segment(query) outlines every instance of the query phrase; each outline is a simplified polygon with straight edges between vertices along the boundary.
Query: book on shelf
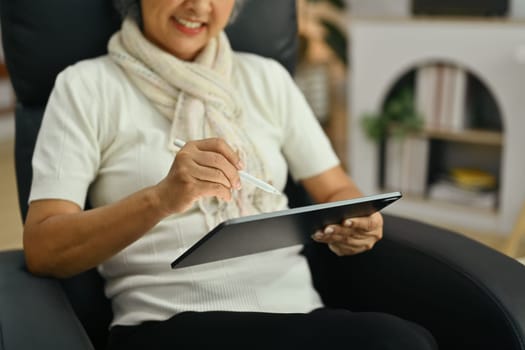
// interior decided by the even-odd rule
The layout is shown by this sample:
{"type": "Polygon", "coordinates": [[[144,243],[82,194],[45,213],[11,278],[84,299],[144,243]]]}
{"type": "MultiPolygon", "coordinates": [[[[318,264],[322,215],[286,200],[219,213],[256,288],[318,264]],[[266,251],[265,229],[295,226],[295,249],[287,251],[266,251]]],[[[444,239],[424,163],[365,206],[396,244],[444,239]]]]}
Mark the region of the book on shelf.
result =
{"type": "Polygon", "coordinates": [[[416,88],[415,101],[417,110],[423,115],[425,128],[433,130],[441,130],[460,131],[465,129],[466,125],[466,106],[467,74],[461,67],[441,64],[432,64],[423,66],[418,68],[416,74],[416,88]]]}
{"type": "Polygon", "coordinates": [[[403,138],[390,137],[386,139],[385,160],[384,186],[389,189],[394,189],[409,194],[421,196],[424,194],[426,188],[429,151],[429,140],[414,136],[408,136],[403,138]]]}
{"type": "Polygon", "coordinates": [[[430,199],[444,201],[476,208],[491,209],[495,209],[497,205],[497,190],[484,191],[469,189],[460,186],[451,181],[442,179],[435,182],[429,186],[428,197],[430,199]]]}

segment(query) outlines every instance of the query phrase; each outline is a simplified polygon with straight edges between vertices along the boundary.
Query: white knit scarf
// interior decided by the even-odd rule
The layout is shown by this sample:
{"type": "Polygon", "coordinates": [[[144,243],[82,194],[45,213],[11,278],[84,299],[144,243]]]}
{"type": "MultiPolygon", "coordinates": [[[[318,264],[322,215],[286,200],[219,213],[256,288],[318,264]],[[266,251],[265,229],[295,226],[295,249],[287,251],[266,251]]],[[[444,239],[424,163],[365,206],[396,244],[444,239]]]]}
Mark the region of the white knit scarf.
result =
{"type": "MultiPolygon", "coordinates": [[[[224,138],[233,149],[238,151],[242,160],[246,166],[246,171],[265,181],[271,181],[257,150],[244,130],[244,117],[234,89],[231,83],[234,56],[227,38],[223,32],[217,37],[211,40],[193,62],[184,61],[161,49],[146,39],[134,20],[126,19],[123,23],[121,30],[113,35],[109,42],[108,51],[113,60],[119,64],[133,82],[145,95],[162,115],[171,120],[168,148],[175,153],[179,149],[172,144],[175,138],[187,141],[213,137],[224,138]]],[[[282,209],[286,202],[285,197],[267,193],[244,181],[242,190],[233,192],[233,201],[227,202],[213,198],[201,198],[198,202],[198,206],[205,216],[209,230],[226,219],[282,209]]]]}

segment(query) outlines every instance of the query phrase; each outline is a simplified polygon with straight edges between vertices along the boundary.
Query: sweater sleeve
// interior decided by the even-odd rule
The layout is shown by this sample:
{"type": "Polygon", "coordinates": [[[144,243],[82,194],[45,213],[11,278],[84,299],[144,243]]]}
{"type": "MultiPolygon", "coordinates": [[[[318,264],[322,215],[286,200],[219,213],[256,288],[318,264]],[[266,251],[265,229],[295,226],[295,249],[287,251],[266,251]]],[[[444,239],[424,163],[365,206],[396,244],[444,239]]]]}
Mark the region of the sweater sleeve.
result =
{"type": "Polygon", "coordinates": [[[278,114],[282,119],[281,124],[283,127],[282,151],[287,161],[290,173],[294,180],[302,180],[319,174],[340,164],[339,160],[335,153],[329,140],[303,95],[287,71],[276,62],[274,62],[275,72],[274,76],[278,78],[274,86],[280,90],[278,94],[278,114]]]}
{"type": "Polygon", "coordinates": [[[96,113],[97,100],[84,84],[82,77],[73,66],[59,74],[47,104],[38,136],[32,161],[33,177],[29,202],[41,199],[59,199],[71,201],[84,208],[89,186],[96,176],[100,161],[100,149],[97,136],[96,113]]]}

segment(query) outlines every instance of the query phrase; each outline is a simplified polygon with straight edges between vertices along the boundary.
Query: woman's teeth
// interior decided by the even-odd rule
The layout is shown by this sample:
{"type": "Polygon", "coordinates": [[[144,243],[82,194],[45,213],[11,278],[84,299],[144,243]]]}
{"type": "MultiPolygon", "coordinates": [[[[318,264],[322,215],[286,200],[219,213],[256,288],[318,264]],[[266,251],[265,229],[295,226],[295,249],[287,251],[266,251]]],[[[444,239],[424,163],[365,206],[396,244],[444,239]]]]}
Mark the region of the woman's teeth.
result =
{"type": "Polygon", "coordinates": [[[194,22],[186,20],[179,18],[175,18],[177,22],[188,28],[192,29],[196,29],[201,27],[203,24],[200,22],[194,22]]]}

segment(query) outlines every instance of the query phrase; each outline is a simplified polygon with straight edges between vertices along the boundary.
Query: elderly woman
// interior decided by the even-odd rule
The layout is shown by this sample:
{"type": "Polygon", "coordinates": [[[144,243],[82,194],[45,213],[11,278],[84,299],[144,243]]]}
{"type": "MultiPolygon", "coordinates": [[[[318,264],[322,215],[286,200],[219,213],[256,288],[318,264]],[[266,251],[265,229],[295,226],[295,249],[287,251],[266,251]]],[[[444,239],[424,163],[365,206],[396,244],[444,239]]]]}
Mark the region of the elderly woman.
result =
{"type": "MultiPolygon", "coordinates": [[[[193,348],[222,347],[306,348],[331,345],[360,349],[432,349],[435,344],[426,331],[417,326],[388,315],[326,309],[314,288],[301,245],[177,270],[169,269],[170,261],[224,219],[287,208],[286,196],[267,193],[239,179],[240,168],[283,189],[288,171],[301,182],[314,200],[324,202],[358,197],[361,193],[343,171],[325,135],[287,72],[273,60],[233,51],[223,30],[241,6],[240,0],[131,0],[114,2],[124,17],[122,28],[109,40],[108,55],[75,64],[59,74],[47,107],[34,154],[30,207],[24,229],[24,243],[28,268],[37,275],[67,277],[97,266],[106,283],[106,295],[112,300],[113,316],[109,349],[172,349],[189,345],[193,348]],[[173,145],[176,138],[188,141],[180,150],[173,145]],[[94,209],[83,208],[87,198],[94,209]]],[[[336,255],[353,255],[370,249],[382,236],[382,219],[379,214],[348,220],[315,233],[313,239],[327,244],[336,255]]]]}

